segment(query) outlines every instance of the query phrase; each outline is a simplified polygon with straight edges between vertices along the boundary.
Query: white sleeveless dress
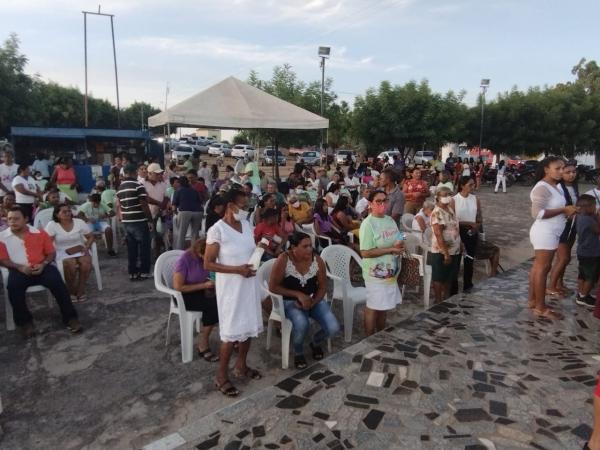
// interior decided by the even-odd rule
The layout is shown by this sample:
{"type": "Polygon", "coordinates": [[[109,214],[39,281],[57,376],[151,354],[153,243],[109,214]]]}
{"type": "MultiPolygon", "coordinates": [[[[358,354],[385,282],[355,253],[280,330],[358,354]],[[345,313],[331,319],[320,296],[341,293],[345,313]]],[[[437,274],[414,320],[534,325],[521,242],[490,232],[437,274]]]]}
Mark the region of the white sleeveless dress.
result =
{"type": "MultiPolygon", "coordinates": [[[[534,222],[530,230],[530,240],[535,250],[555,250],[558,248],[560,237],[565,227],[566,221],[566,217],[563,213],[551,218],[543,219],[537,218],[534,222]]],[[[544,208],[545,209],[551,209],[564,208],[566,205],[563,189],[560,185],[553,186],[544,181],[539,181],[533,189],[530,195],[533,202],[533,191],[541,185],[550,192],[551,196],[544,208]]]]}
{"type": "MultiPolygon", "coordinates": [[[[252,337],[257,337],[263,330],[261,306],[261,295],[259,283],[256,277],[246,278],[236,274],[229,274],[216,272],[215,286],[219,319],[220,338],[224,342],[244,341],[252,337]]],[[[207,245],[218,243],[220,247],[217,262],[221,264],[235,266],[247,264],[256,247],[249,221],[242,220],[242,233],[240,233],[222,220],[218,220],[209,230],[207,234],[207,245]]]]}

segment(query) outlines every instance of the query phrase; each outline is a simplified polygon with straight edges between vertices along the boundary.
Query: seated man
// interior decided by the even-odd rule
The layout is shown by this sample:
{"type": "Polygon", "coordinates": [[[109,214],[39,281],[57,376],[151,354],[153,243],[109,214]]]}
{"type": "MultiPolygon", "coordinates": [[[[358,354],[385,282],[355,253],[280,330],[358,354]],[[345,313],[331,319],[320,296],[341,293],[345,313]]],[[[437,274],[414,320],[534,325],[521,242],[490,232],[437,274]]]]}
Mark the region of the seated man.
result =
{"type": "Polygon", "coordinates": [[[308,203],[304,201],[300,201],[295,193],[288,196],[288,209],[289,215],[293,222],[299,225],[305,224],[309,224],[313,222],[313,214],[312,209],[308,203]]]}
{"type": "Polygon", "coordinates": [[[63,322],[71,333],[78,333],[82,331],[75,309],[70,299],[68,290],[56,266],[51,264],[55,258],[55,250],[51,240],[45,231],[36,229],[28,224],[29,219],[24,213],[21,207],[15,205],[8,213],[8,220],[9,228],[0,233],[0,264],[9,270],[7,286],[8,297],[13,309],[13,316],[15,324],[20,328],[21,333],[24,338],[31,338],[34,334],[33,319],[26,303],[26,291],[30,286],[41,285],[50,290],[59,305],[63,322]]]}
{"type": "Polygon", "coordinates": [[[101,195],[97,193],[88,196],[88,201],[81,205],[78,215],[80,219],[84,220],[88,225],[92,233],[104,233],[108,250],[108,255],[112,257],[116,256],[113,246],[113,231],[107,220],[115,214],[108,207],[101,202],[101,195]]]}

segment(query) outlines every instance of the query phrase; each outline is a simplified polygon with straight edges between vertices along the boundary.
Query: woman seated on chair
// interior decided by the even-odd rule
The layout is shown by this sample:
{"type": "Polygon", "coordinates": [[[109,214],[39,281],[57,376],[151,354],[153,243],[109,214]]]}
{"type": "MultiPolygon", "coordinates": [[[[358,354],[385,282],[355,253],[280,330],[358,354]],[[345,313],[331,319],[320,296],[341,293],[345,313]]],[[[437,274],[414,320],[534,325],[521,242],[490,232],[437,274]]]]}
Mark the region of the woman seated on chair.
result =
{"type": "Polygon", "coordinates": [[[296,232],[289,238],[290,248],[278,257],[272,269],[269,284],[269,290],[275,294],[281,295],[284,300],[285,315],[292,323],[292,339],[295,356],[294,360],[296,369],[303,369],[308,365],[304,356],[304,341],[308,333],[311,317],[319,323],[321,328],[314,336],[310,344],[313,360],[319,360],[323,358],[323,352],[321,345],[324,341],[338,333],[340,327],[338,322],[324,298],[327,290],[326,266],[321,257],[315,254],[313,250],[310,237],[306,234],[301,232],[296,232]]]}
{"type": "Polygon", "coordinates": [[[264,211],[268,209],[272,209],[277,207],[275,195],[267,193],[262,196],[262,197],[259,201],[255,209],[254,222],[250,225],[254,226],[259,224],[262,220],[262,215],[264,211]]]}
{"type": "Polygon", "coordinates": [[[339,229],[341,233],[345,234],[349,232],[353,233],[357,241],[359,236],[360,221],[353,220],[352,214],[353,210],[349,203],[349,198],[343,194],[337,202],[331,214],[331,216],[334,226],[339,229]]]}
{"type": "Polygon", "coordinates": [[[314,217],[314,228],[317,235],[321,235],[329,237],[332,241],[333,244],[337,244],[348,245],[348,237],[342,234],[335,228],[331,218],[328,213],[328,205],[324,199],[320,198],[315,203],[313,219],[314,217]]]}
{"type": "Polygon", "coordinates": [[[91,272],[92,264],[90,249],[94,242],[94,237],[88,226],[83,220],[73,217],[71,207],[65,204],[60,204],[54,207],[53,220],[48,223],[45,230],[52,239],[56,249],[56,262],[63,265],[65,282],[70,293],[72,302],[86,302],[85,285],[91,272]]]}
{"type": "Polygon", "coordinates": [[[265,250],[261,261],[266,261],[275,258],[284,251],[285,244],[285,239],[286,237],[280,228],[278,221],[279,215],[276,209],[273,208],[262,211],[262,221],[254,228],[254,234],[255,242],[263,247],[265,250]],[[261,242],[262,239],[266,239],[269,243],[264,246],[261,242]]]}
{"type": "Polygon", "coordinates": [[[434,202],[430,200],[426,200],[423,204],[422,208],[419,211],[414,217],[412,223],[412,230],[422,233],[425,233],[426,230],[431,227],[430,221],[430,217],[433,210],[435,206],[434,202]]]}
{"type": "Polygon", "coordinates": [[[202,311],[202,329],[199,335],[197,347],[199,356],[209,362],[217,362],[220,358],[210,350],[209,342],[210,334],[219,321],[215,292],[215,284],[209,277],[209,271],[205,270],[203,257],[206,246],[206,240],[202,238],[194,240],[189,249],[185,251],[177,261],[173,275],[173,288],[182,293],[186,311],[202,311]]]}

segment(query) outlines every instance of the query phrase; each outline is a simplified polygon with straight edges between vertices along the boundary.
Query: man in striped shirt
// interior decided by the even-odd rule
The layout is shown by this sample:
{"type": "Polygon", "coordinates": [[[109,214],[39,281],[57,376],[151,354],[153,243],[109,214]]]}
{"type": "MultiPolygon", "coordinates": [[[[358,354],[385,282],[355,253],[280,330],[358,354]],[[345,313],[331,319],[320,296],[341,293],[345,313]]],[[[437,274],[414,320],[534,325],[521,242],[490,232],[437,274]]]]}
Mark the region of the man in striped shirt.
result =
{"type": "Polygon", "coordinates": [[[124,169],[124,178],[119,186],[116,194],[119,202],[121,221],[126,232],[126,238],[128,254],[128,269],[130,281],[143,280],[153,277],[150,271],[151,257],[151,245],[150,232],[152,228],[152,218],[148,204],[146,191],[143,185],[137,181],[137,167],[133,164],[128,164],[124,169]],[[140,262],[138,266],[138,255],[140,262]]]}

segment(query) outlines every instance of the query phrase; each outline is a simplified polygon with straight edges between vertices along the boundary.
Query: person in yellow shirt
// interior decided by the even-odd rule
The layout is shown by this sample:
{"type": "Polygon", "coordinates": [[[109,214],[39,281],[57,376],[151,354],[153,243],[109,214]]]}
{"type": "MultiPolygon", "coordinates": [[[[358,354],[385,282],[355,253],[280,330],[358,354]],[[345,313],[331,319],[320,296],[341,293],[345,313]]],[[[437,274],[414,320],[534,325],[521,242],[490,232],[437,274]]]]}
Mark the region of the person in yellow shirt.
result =
{"type": "Polygon", "coordinates": [[[299,225],[313,223],[313,216],[312,209],[308,203],[304,201],[300,201],[295,194],[291,194],[288,198],[288,205],[289,215],[293,222],[299,225]]]}

